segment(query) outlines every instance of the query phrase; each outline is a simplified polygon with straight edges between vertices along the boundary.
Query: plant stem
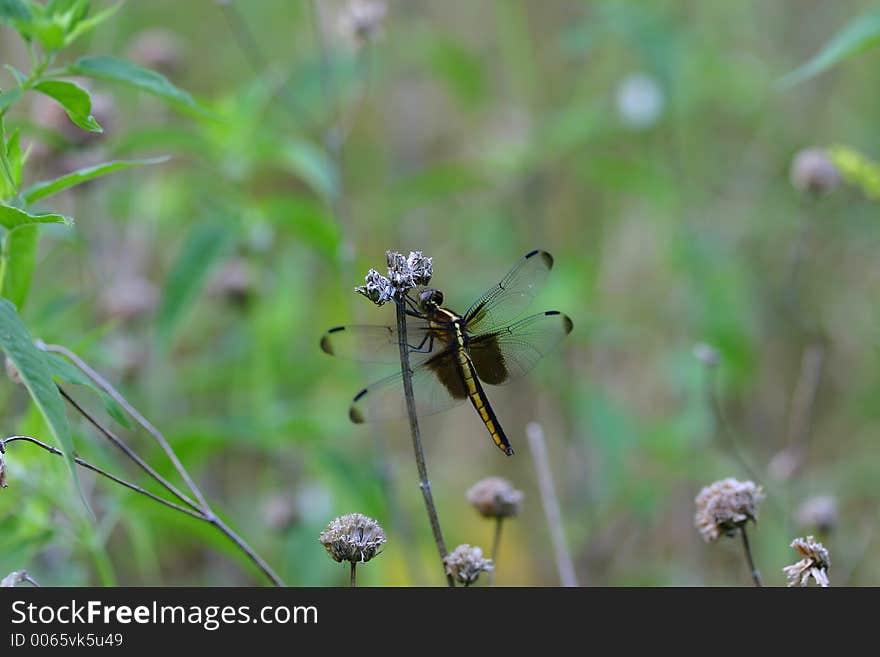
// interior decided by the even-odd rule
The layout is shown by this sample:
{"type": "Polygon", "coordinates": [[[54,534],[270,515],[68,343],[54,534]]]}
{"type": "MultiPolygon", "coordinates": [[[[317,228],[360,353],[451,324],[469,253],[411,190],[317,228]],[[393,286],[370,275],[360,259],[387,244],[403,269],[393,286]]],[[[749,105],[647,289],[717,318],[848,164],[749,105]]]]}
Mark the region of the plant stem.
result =
{"type": "MultiPolygon", "coordinates": [[[[46,344],[38,341],[36,346],[48,352],[60,353],[91,379],[97,386],[112,398],[142,427],[151,435],[164,451],[199,503],[193,501],[160,475],[142,459],[124,442],[78,404],[63,390],[59,387],[59,391],[72,407],[151,477],[195,512],[188,514],[199,518],[215,527],[237,546],[264,574],[276,586],[284,586],[283,582],[265,561],[234,531],[218,517],[163,435],[136,410],[115,388],[75,354],[63,346],[46,344]]],[[[169,506],[166,499],[163,503],[169,506]]]]}
{"type": "Polygon", "coordinates": [[[740,528],[745,553],[752,577],[756,587],[761,587],[763,586],[760,574],[754,563],[749,543],[745,526],[743,524],[740,528]]]}
{"type": "Polygon", "coordinates": [[[715,425],[715,433],[727,441],[730,453],[740,464],[748,476],[755,481],[761,481],[754,469],[742,453],[736,437],[725,416],[716,388],[715,367],[705,367],[705,389],[710,408],[715,425]]]}
{"type": "Polygon", "coordinates": [[[488,583],[490,586],[494,584],[494,577],[497,570],[497,562],[502,532],[503,521],[503,517],[499,516],[496,520],[491,557],[493,564],[493,569],[488,574],[488,583]]]}
{"type": "Polygon", "coordinates": [[[357,588],[356,573],[356,562],[352,561],[350,564],[351,568],[350,569],[350,588],[357,588]]]}
{"type": "Polygon", "coordinates": [[[566,587],[577,587],[578,583],[571,556],[566,543],[559,504],[555,489],[553,477],[549,464],[543,430],[539,423],[534,422],[527,424],[526,431],[530,448],[533,458],[544,510],[551,534],[554,548],[557,567],[562,585],[566,587]]]}
{"type": "MultiPolygon", "coordinates": [[[[140,494],[168,507],[204,521],[204,516],[198,512],[169,501],[136,485],[122,479],[90,463],[79,457],[74,457],[74,461],[82,467],[140,494]]],[[[0,439],[0,453],[5,453],[6,445],[13,442],[22,441],[32,443],[54,455],[64,456],[62,451],[30,436],[14,436],[4,439],[0,439]]]]}
{"type": "MultiPolygon", "coordinates": [[[[447,552],[433,498],[424,455],[416,412],[414,395],[412,385],[412,372],[410,368],[406,318],[403,301],[399,301],[396,306],[399,347],[405,398],[412,440],[419,477],[419,482],[434,537],[445,573],[445,561],[447,552]]],[[[455,587],[453,576],[446,573],[447,582],[450,587],[455,587]]]]}

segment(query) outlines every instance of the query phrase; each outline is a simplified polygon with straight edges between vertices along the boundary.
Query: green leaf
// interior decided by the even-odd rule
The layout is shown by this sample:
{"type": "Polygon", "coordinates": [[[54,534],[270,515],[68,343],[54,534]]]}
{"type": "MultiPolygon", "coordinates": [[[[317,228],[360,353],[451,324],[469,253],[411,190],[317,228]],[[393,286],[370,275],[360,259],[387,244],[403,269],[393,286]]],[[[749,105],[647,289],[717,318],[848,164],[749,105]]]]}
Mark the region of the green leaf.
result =
{"type": "Polygon", "coordinates": [[[0,92],[0,112],[4,111],[14,103],[22,96],[23,92],[22,88],[15,88],[4,92],[0,92]]]}
{"type": "Polygon", "coordinates": [[[156,320],[157,338],[160,348],[165,349],[170,343],[174,330],[187,308],[198,294],[205,279],[212,266],[226,251],[232,241],[233,233],[225,224],[214,222],[196,224],[187,236],[179,253],[165,281],[156,320]]]}
{"type": "Polygon", "coordinates": [[[27,5],[21,0],[0,0],[0,21],[8,22],[17,21],[26,21],[30,19],[31,15],[27,5]]]}
{"type": "Polygon", "coordinates": [[[114,15],[122,5],[122,1],[111,6],[89,18],[82,17],[76,21],[66,35],[64,45],[68,46],[79,37],[91,30],[114,15]]]}
{"type": "Polygon", "coordinates": [[[211,112],[199,105],[190,94],[178,88],[162,75],[154,71],[139,66],[129,61],[109,56],[89,56],[78,59],[67,69],[70,73],[123,84],[157,96],[171,103],[194,111],[203,115],[214,116],[211,112]]]}
{"type": "Polygon", "coordinates": [[[73,82],[61,80],[46,80],[35,85],[34,89],[52,98],[62,106],[72,122],[80,128],[93,132],[103,132],[103,130],[91,114],[91,99],[87,91],[73,82]]]}
{"type": "Polygon", "coordinates": [[[8,205],[0,204],[0,225],[10,231],[25,226],[50,223],[60,223],[69,226],[73,226],[73,220],[67,216],[55,213],[31,213],[8,205]]]}
{"type": "Polygon", "coordinates": [[[11,169],[13,180],[17,190],[22,185],[23,167],[24,160],[20,145],[19,134],[19,130],[15,130],[9,138],[7,142],[7,156],[11,169]]]}
{"type": "Polygon", "coordinates": [[[27,329],[21,321],[14,305],[8,300],[0,299],[0,346],[17,369],[23,382],[65,455],[72,482],[87,510],[91,513],[81,487],[74,458],[75,452],[72,436],[65,411],[64,402],[53,379],[43,352],[36,347],[27,329]]]}
{"type": "Polygon", "coordinates": [[[821,51],[806,63],[789,73],[779,80],[779,86],[783,88],[789,88],[803,81],[813,77],[825,71],[843,60],[867,50],[880,44],[880,10],[874,10],[852,21],[827,42],[821,51]]]}
{"type": "Polygon", "coordinates": [[[155,158],[142,160],[112,161],[77,170],[53,180],[37,183],[24,190],[22,197],[28,205],[74,186],[118,170],[135,167],[161,163],[168,161],[168,157],[155,158]]]}
{"type": "Polygon", "coordinates": [[[326,152],[310,143],[303,141],[293,141],[284,146],[282,152],[282,162],[289,170],[300,178],[326,200],[331,201],[337,197],[339,192],[339,176],[335,166],[326,152]]]}
{"type": "Polygon", "coordinates": [[[81,385],[89,388],[99,396],[108,414],[118,423],[126,428],[131,429],[131,424],[120,405],[115,400],[102,390],[87,376],[76,367],[59,354],[46,352],[45,356],[51,372],[54,377],[75,385],[81,385]]]}
{"type": "Polygon", "coordinates": [[[39,232],[38,225],[30,225],[17,228],[6,235],[3,247],[7,257],[5,273],[3,277],[1,294],[19,308],[23,306],[28,294],[35,263],[39,232]]]}

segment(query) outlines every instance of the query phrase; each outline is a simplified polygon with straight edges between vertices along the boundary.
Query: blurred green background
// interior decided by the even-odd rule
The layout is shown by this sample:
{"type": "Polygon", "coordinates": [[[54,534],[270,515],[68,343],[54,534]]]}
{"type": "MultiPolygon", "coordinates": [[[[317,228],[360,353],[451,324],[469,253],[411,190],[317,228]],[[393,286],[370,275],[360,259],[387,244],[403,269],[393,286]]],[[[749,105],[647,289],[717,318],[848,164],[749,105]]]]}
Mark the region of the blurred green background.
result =
{"type": "MultiPolygon", "coordinates": [[[[28,171],[33,180],[106,159],[170,154],[170,162],[109,177],[65,193],[56,206],[78,219],[75,230],[44,228],[34,288],[21,314],[35,337],[69,346],[109,377],[166,436],[217,509],[291,585],[344,585],[348,569],[330,560],[316,537],[334,516],[357,511],[378,519],[389,536],[383,554],[359,570],[361,585],[439,585],[444,582],[422,503],[406,424],[352,425],[346,414],[353,393],[389,370],[330,358],[317,345],[331,325],[393,322],[393,309],[376,308],[351,292],[371,266],[383,271],[385,250],[422,250],[434,258],[435,283],[459,312],[533,247],[551,251],[557,264],[533,310],[559,309],[572,317],[575,331],[527,379],[488,393],[518,454],[507,459],[494,447],[470,406],[423,419],[428,466],[447,544],[491,545],[493,525],[468,506],[465,491],[482,476],[503,475],[526,493],[522,515],[507,523],[496,576],[497,585],[555,585],[559,582],[525,431],[529,421],[543,424],[577,579],[584,585],[748,585],[751,581],[737,540],[706,545],[693,527],[694,495],[718,478],[755,479],[768,493],[750,538],[766,583],[783,585],[782,567],[798,559],[788,543],[814,530],[797,517],[798,506],[815,495],[833,495],[838,511],[834,529],[822,538],[832,555],[831,585],[879,585],[880,565],[876,560],[880,414],[876,295],[880,278],[878,205],[846,185],[816,200],[791,187],[788,168],[796,151],[841,143],[880,157],[878,52],[869,52],[785,91],[776,81],[814,55],[835,32],[872,7],[872,2],[520,1],[389,1],[381,32],[361,44],[344,31],[349,2],[131,2],[68,54],[116,54],[159,69],[223,118],[217,122],[174,112],[152,97],[88,82],[105,135],[72,138],[66,122],[32,101],[9,117],[34,144],[28,171]],[[717,350],[719,365],[707,368],[693,353],[700,342],[717,350]],[[706,394],[713,383],[729,430],[721,431],[706,394]]],[[[225,538],[206,526],[83,472],[98,522],[87,522],[61,461],[21,444],[9,448],[9,488],[0,492],[0,574],[24,568],[43,585],[238,585],[265,582],[225,538]]],[[[23,388],[0,382],[3,432],[48,435],[23,388]]],[[[88,426],[71,414],[79,454],[148,485],[88,426]]],[[[118,428],[163,475],[174,470],[146,435],[118,428]]],[[[28,57],[14,31],[0,26],[1,61],[25,66],[28,57]]],[[[101,414],[84,389],[71,393],[101,414]]]]}

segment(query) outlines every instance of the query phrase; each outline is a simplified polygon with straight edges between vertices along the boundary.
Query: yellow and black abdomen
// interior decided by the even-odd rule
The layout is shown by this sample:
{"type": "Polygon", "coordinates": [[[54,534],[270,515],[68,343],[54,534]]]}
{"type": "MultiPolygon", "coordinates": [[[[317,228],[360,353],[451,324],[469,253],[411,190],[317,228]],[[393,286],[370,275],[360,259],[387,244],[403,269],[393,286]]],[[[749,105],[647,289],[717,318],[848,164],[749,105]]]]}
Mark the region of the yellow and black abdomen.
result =
{"type": "Polygon", "coordinates": [[[513,455],[514,451],[501,426],[478,379],[476,371],[470,358],[465,348],[464,338],[459,324],[456,322],[458,345],[457,355],[460,371],[467,395],[490,434],[496,446],[509,456],[513,455]]]}

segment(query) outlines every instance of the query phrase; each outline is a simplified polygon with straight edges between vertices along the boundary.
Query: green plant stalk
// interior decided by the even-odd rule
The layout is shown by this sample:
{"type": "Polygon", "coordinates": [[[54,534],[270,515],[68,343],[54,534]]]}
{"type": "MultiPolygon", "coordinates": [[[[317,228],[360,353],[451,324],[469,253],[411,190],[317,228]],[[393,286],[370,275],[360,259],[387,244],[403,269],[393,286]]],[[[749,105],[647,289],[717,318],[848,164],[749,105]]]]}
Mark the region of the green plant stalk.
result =
{"type": "Polygon", "coordinates": [[[493,569],[488,574],[488,583],[490,586],[494,584],[494,579],[497,568],[497,562],[502,532],[503,522],[504,518],[500,516],[496,518],[496,520],[491,557],[493,564],[493,569]]]}
{"type": "Polygon", "coordinates": [[[4,116],[5,110],[0,113],[0,166],[9,186],[17,193],[18,189],[12,173],[12,168],[8,158],[4,116]]]}
{"type": "MultiPolygon", "coordinates": [[[[403,300],[396,304],[396,310],[400,357],[405,397],[414,451],[419,477],[419,482],[434,537],[445,573],[445,562],[447,554],[445,543],[443,538],[427,472],[426,464],[415,407],[415,402],[412,384],[412,372],[410,367],[406,317],[403,300]]],[[[453,576],[446,573],[447,584],[451,587],[455,586],[453,576]]]]}

